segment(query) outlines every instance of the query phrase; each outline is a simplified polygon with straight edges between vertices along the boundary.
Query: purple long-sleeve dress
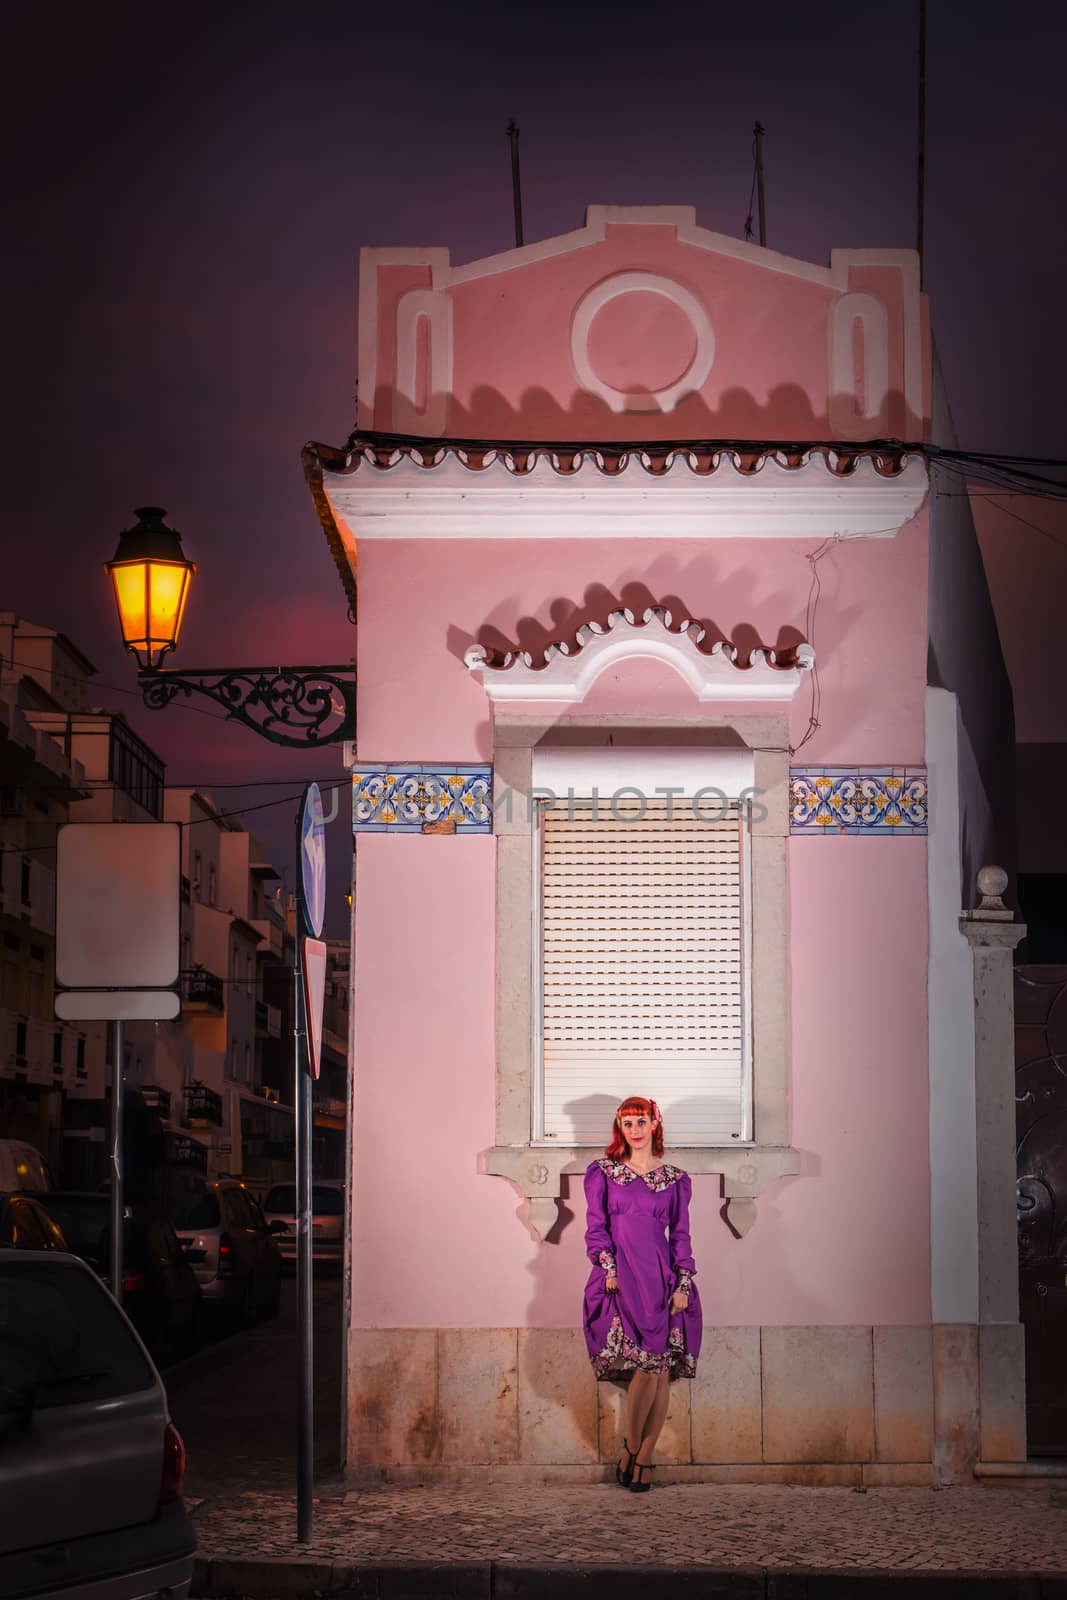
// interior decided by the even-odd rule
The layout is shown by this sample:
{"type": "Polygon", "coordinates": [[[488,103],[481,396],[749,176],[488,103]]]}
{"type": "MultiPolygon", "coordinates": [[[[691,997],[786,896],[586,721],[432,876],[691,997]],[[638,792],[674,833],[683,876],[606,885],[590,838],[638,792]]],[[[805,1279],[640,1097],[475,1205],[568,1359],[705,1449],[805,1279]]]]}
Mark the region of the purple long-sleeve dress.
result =
{"type": "Polygon", "coordinates": [[[702,1310],[693,1278],[695,1271],[689,1232],[690,1176],[680,1169],[665,1163],[644,1176],[622,1163],[605,1157],[588,1165],[584,1182],[587,1205],[586,1249],[593,1266],[585,1290],[583,1323],[591,1361],[598,1379],[638,1370],[654,1373],[668,1371],[671,1378],[694,1378],[702,1331],[702,1310]],[[688,1309],[671,1315],[668,1310],[671,1294],[680,1288],[689,1294],[688,1309]],[[604,1283],[611,1272],[617,1277],[618,1291],[609,1295],[604,1283]]]}

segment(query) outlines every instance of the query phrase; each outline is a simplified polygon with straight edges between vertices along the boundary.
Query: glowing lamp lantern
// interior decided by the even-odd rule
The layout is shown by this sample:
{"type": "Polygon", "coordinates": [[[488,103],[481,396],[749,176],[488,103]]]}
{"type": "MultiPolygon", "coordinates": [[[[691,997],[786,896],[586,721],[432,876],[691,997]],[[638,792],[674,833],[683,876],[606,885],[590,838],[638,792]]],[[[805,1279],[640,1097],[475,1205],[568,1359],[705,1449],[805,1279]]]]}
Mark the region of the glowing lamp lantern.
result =
{"type": "Polygon", "coordinates": [[[121,533],[115,556],[105,567],[113,583],[125,648],[136,656],[143,669],[158,668],[167,652],[176,649],[192,576],[196,573],[196,564],[184,558],[179,533],[165,525],[166,510],[156,507],[136,508],[137,524],[121,533]]]}

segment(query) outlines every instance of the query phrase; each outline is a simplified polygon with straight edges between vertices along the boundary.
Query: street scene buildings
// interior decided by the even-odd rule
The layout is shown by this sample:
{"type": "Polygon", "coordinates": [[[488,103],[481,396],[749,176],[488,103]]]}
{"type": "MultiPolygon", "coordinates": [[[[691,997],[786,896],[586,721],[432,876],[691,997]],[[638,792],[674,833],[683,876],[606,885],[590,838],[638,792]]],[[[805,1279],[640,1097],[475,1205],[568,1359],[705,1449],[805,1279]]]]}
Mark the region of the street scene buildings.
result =
{"type": "Polygon", "coordinates": [[[1018,1315],[1011,1037],[1013,818],[1011,696],[966,496],[932,497],[927,457],[892,441],[953,442],[914,252],[842,249],[818,266],[699,228],[688,207],[591,207],[583,229],[457,268],[443,249],[364,249],[360,271],[359,424],[344,448],[306,451],[307,478],[351,603],[359,610],[352,997],[358,1097],[350,1197],[354,1300],[348,1346],[348,1474],[427,1482],[488,1464],[579,1482],[619,1455],[622,1388],[595,1381],[576,1319],[585,1264],[581,1175],[607,1142],[614,1108],[626,1094],[653,1095],[664,1112],[669,1157],[693,1175],[692,1228],[707,1331],[696,1381],[675,1384],[660,1456],[681,1477],[928,1484],[1025,1459],[1023,1330],[1018,1315]]]}
{"type": "MultiPolygon", "coordinates": [[[[60,1023],[54,1015],[55,854],[56,832],[66,822],[179,823],[182,837],[181,1014],[175,1022],[129,1022],[124,1031],[129,1179],[135,1185],[157,1163],[209,1177],[232,1173],[259,1195],[293,1176],[292,972],[295,910],[257,840],[203,792],[166,787],[164,764],[118,712],[97,708],[92,665],[69,639],[45,625],[0,612],[0,820],[3,962],[0,998],[0,1125],[3,1137],[23,1139],[41,1152],[60,1188],[93,1190],[109,1180],[106,1136],[112,1067],[112,1034],[105,1023],[60,1023]]],[[[315,1105],[315,1166],[321,1177],[343,1177],[347,1058],[347,946],[334,942],[328,981],[331,1011],[315,1105]]]]}

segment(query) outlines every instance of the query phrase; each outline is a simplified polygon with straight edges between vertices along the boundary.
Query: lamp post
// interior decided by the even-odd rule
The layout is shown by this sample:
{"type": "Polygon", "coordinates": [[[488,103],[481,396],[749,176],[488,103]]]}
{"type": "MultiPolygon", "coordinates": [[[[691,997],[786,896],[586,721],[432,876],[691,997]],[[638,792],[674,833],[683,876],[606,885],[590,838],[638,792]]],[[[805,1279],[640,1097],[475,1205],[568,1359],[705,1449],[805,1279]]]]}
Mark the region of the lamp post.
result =
{"type": "Polygon", "coordinates": [[[143,507],[136,510],[137,524],[121,533],[115,556],[105,567],[113,585],[123,640],[127,651],[136,657],[145,706],[159,711],[180,696],[203,695],[224,709],[227,714],[278,746],[308,748],[337,743],[353,737],[355,714],[355,673],[353,664],[310,666],[270,666],[173,669],[160,665],[167,654],[176,650],[196,564],[183,556],[180,533],[166,525],[164,508],[143,507]]]}
{"type": "MultiPolygon", "coordinates": [[[[176,650],[196,564],[184,557],[179,532],[165,525],[166,510],[157,506],[136,509],[137,524],[121,533],[115,557],[104,566],[113,584],[124,645],[137,658],[144,703],[151,709],[163,709],[181,695],[203,694],[235,719],[278,746],[310,749],[355,737],[355,665],[250,667],[178,670],[160,665],[168,653],[176,650]]],[[[294,1107],[299,1135],[297,1166],[297,1268],[300,1351],[297,1457],[297,1539],[306,1544],[312,1537],[313,1453],[313,1380],[311,1203],[312,1097],[308,1040],[321,1018],[312,1018],[301,960],[308,924],[316,940],[321,930],[321,902],[316,923],[308,914],[308,870],[300,844],[312,791],[318,817],[314,863],[318,902],[324,893],[324,846],[318,787],[308,786],[298,820],[297,952],[294,967],[294,1107]]]]}

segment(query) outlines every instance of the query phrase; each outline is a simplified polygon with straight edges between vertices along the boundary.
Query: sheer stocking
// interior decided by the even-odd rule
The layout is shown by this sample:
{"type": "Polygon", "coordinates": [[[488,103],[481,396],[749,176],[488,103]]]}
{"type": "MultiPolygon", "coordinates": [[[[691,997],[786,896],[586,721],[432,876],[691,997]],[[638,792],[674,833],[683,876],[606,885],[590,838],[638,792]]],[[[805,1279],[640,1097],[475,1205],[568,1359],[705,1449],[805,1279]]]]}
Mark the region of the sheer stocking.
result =
{"type": "Polygon", "coordinates": [[[655,1402],[657,1387],[657,1375],[634,1370],[631,1378],[628,1392],[626,1438],[629,1447],[636,1452],[640,1449],[647,1426],[647,1420],[655,1402]]]}
{"type": "Polygon", "coordinates": [[[649,1374],[644,1375],[653,1386],[651,1402],[644,1419],[637,1459],[640,1464],[651,1465],[653,1453],[667,1416],[669,1407],[669,1374],[664,1372],[657,1375],[649,1374]]]}

